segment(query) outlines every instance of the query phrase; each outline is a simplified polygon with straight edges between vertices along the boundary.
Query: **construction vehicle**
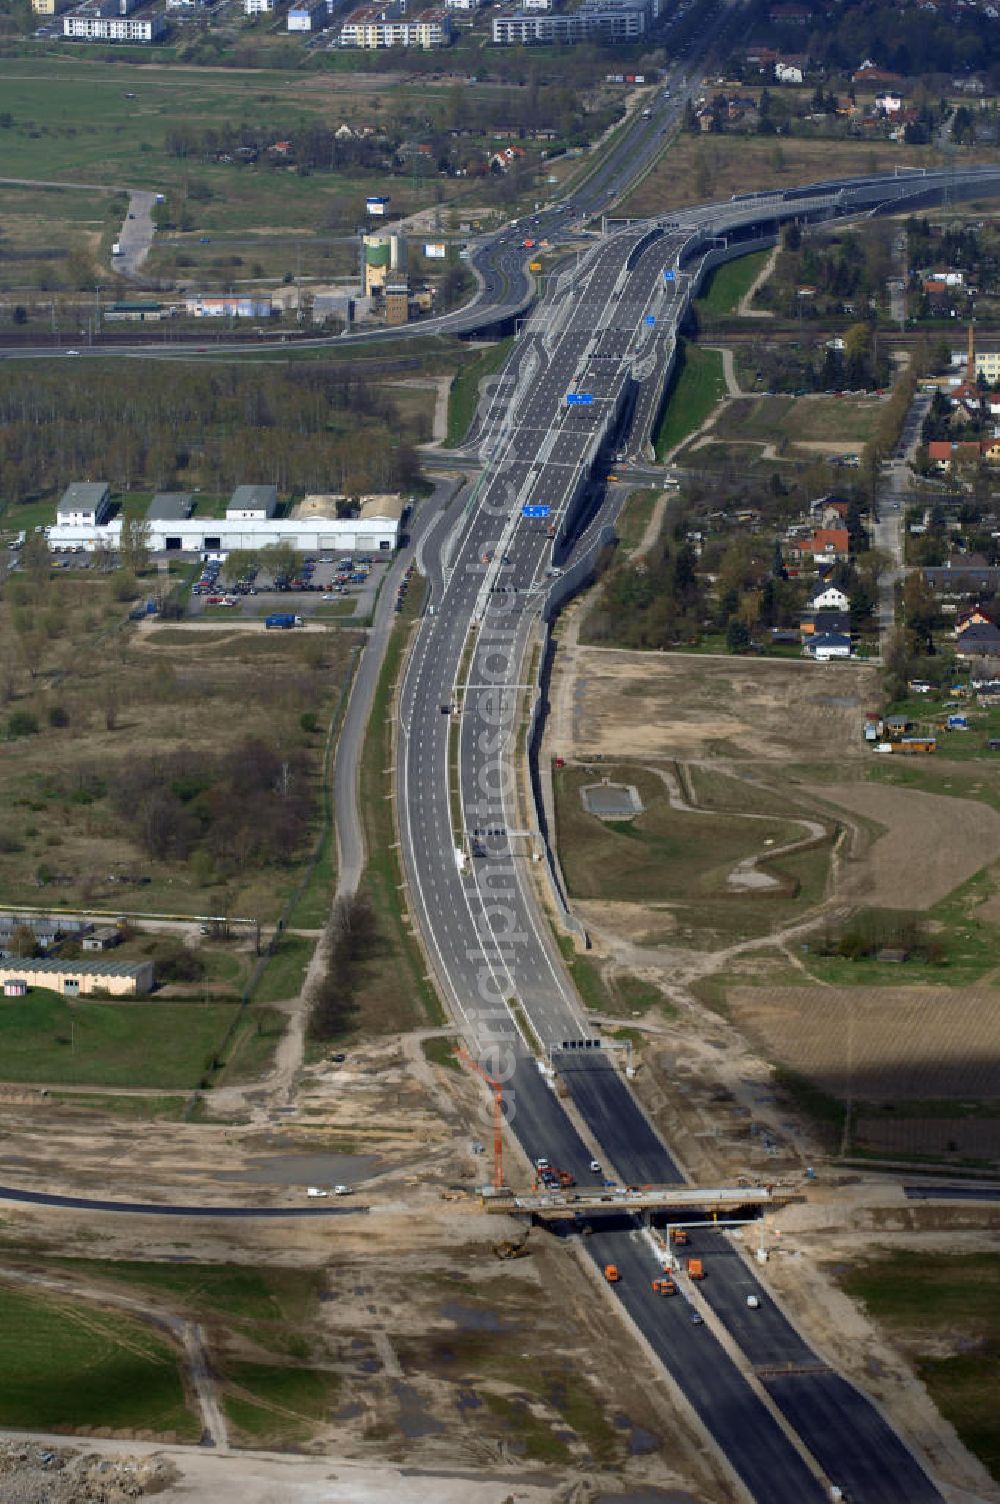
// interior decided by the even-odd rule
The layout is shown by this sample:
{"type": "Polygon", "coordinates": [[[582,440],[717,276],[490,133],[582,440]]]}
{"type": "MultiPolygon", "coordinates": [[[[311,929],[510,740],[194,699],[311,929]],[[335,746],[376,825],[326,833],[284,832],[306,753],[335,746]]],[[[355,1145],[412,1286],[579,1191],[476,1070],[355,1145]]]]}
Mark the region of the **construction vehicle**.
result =
{"type": "Polygon", "coordinates": [[[617,1266],[613,1263],[609,1263],[604,1266],[604,1276],[607,1282],[612,1284],[620,1281],[620,1272],[617,1266]]]}
{"type": "Polygon", "coordinates": [[[662,1296],[671,1296],[676,1294],[676,1286],[672,1278],[664,1276],[662,1277],[654,1278],[651,1283],[653,1293],[662,1296]]]}
{"type": "Polygon", "coordinates": [[[686,1245],[690,1243],[690,1238],[686,1229],[679,1227],[670,1228],[670,1240],[672,1244],[679,1245],[686,1245]]]}
{"type": "Polygon", "coordinates": [[[700,1258],[692,1257],[687,1260],[687,1271],[689,1278],[698,1281],[705,1279],[705,1272],[702,1260],[700,1258]]]}
{"type": "Polygon", "coordinates": [[[576,1185],[575,1178],[572,1173],[564,1170],[558,1170],[557,1173],[559,1184],[561,1188],[570,1188],[576,1185]]]}
{"type": "Polygon", "coordinates": [[[527,1242],[531,1226],[526,1226],[519,1240],[506,1239],[499,1242],[493,1247],[493,1253],[500,1260],[514,1259],[529,1256],[529,1251],[527,1247],[527,1242]]]}

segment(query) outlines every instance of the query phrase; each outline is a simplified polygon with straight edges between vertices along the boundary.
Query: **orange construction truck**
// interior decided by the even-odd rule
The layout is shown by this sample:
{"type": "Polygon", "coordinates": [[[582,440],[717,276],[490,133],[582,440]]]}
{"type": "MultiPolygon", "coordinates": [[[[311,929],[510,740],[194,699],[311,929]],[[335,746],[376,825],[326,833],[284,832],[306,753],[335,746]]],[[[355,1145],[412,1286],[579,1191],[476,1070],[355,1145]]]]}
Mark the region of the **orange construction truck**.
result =
{"type": "Polygon", "coordinates": [[[652,1289],[654,1293],[663,1296],[671,1296],[676,1294],[676,1286],[672,1278],[664,1276],[656,1278],[652,1280],[652,1289]]]}
{"type": "Polygon", "coordinates": [[[705,1278],[705,1273],[703,1263],[700,1258],[692,1257],[687,1260],[687,1272],[689,1277],[693,1280],[701,1280],[705,1278]]]}
{"type": "Polygon", "coordinates": [[[609,1263],[604,1266],[604,1277],[610,1283],[615,1283],[619,1281],[621,1277],[617,1266],[613,1263],[609,1263]]]}

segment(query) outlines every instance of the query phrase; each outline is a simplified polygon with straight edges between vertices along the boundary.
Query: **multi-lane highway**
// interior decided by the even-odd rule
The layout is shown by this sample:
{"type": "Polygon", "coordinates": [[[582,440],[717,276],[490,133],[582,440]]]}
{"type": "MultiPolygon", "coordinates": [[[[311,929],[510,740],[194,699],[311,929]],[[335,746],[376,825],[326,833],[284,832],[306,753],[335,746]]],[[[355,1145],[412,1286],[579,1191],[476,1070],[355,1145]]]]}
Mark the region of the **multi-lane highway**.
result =
{"type": "MultiPolygon", "coordinates": [[[[628,1183],[679,1183],[683,1174],[616,1071],[593,1040],[536,891],[537,824],[521,773],[525,712],[535,693],[540,623],[577,561],[582,526],[592,539],[594,494],[636,414],[655,411],[649,385],[663,382],[681,316],[706,255],[725,253],[725,238],[771,232],[791,215],[825,218],[932,200],[946,180],[930,174],[915,178],[834,183],[694,210],[666,221],[628,227],[599,241],[548,288],[480,417],[472,439],[485,467],[448,538],[435,533],[432,604],[416,632],[399,696],[397,791],[402,854],[410,899],[437,983],[472,1048],[504,1084],[509,1125],[530,1160],[551,1159],[586,1185],[605,1173],[628,1183]],[[573,1103],[573,1122],[552,1086],[553,1067],[573,1103]],[[543,1072],[535,1055],[552,1060],[543,1072]]],[[[778,1501],[818,1498],[834,1483],[871,1504],[930,1504],[942,1495],[876,1407],[809,1348],[722,1232],[700,1229],[696,1241],[710,1273],[697,1295],[681,1278],[681,1299],[653,1297],[656,1251],[637,1225],[594,1227],[587,1244],[596,1261],[616,1263],[624,1276],[614,1290],[754,1498],[778,1501]]],[[[1000,193],[1000,169],[974,177],[977,192],[1000,193]]]]}

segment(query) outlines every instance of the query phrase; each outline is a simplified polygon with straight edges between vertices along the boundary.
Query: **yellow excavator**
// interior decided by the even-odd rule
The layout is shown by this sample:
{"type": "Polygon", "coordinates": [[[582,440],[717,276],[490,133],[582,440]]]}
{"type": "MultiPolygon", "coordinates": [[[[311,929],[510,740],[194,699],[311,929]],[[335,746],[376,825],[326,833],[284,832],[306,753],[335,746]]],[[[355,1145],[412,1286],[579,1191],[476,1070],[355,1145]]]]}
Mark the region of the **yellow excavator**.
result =
{"type": "Polygon", "coordinates": [[[525,1228],[519,1240],[503,1240],[494,1245],[493,1252],[497,1258],[503,1260],[514,1259],[529,1256],[530,1250],[526,1247],[530,1230],[530,1223],[525,1228]]]}

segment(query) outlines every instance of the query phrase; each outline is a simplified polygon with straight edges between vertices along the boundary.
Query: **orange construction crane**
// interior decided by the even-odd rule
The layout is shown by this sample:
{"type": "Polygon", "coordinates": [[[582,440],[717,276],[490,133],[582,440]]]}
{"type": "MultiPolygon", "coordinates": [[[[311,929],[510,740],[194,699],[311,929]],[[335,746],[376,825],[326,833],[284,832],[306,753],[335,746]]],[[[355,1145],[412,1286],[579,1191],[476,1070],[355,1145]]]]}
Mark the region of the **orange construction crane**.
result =
{"type": "Polygon", "coordinates": [[[459,1048],[456,1052],[470,1067],[480,1075],[493,1092],[493,1187],[498,1193],[504,1186],[502,1133],[503,1115],[503,1087],[489,1072],[464,1049],[459,1048]]]}

